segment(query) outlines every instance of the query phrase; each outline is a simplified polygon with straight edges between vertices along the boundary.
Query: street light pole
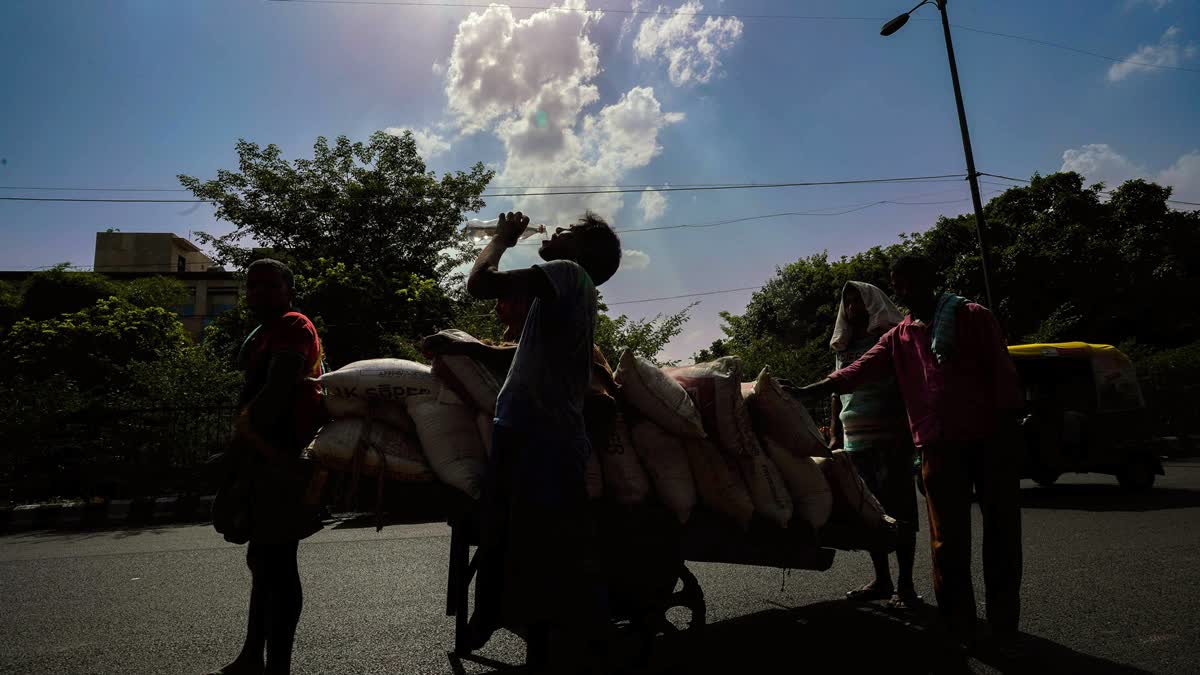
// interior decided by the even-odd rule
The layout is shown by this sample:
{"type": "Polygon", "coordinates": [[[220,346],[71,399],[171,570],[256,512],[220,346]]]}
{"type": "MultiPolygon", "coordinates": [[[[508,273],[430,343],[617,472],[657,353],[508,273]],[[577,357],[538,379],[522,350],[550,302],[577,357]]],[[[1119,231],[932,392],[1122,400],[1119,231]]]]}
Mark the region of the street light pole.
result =
{"type": "Polygon", "coordinates": [[[986,224],[984,218],[977,172],[975,166],[957,68],[946,7],[947,0],[925,0],[908,12],[885,24],[880,33],[885,36],[891,35],[906,23],[909,15],[923,5],[932,2],[937,6],[940,13],[954,92],[972,200],[976,221],[976,230],[981,262],[985,295],[988,308],[994,311],[998,310],[993,301],[989,273],[990,267],[990,251],[986,234],[986,224]]]}
{"type": "Polygon", "coordinates": [[[939,9],[945,39],[959,122],[976,222],[976,228],[982,268],[984,287],[988,308],[995,312],[999,310],[993,303],[989,274],[990,265],[990,251],[986,235],[986,224],[984,218],[977,172],[975,166],[955,57],[946,7],[947,0],[935,0],[939,9]]]}

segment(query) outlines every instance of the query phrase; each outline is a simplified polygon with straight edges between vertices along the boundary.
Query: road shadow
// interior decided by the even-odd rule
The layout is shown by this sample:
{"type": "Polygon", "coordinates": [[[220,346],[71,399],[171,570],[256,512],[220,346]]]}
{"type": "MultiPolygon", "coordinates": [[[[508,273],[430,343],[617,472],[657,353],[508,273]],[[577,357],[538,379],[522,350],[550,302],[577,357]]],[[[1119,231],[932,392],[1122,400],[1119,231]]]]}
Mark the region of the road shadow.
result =
{"type": "Polygon", "coordinates": [[[326,525],[334,529],[349,529],[375,527],[379,521],[384,525],[415,524],[446,522],[449,514],[456,508],[462,508],[461,503],[467,497],[440,483],[422,484],[386,482],[380,495],[374,478],[361,481],[358,486],[351,487],[348,480],[331,490],[328,509],[340,519],[336,525],[326,525]],[[377,520],[377,507],[382,503],[382,520],[377,520]]]}
{"type": "Polygon", "coordinates": [[[398,514],[384,513],[381,520],[373,513],[334,513],[332,521],[325,520],[326,529],[334,530],[351,529],[374,528],[380,525],[384,527],[391,525],[412,525],[434,523],[446,523],[446,515],[402,513],[398,514]]]}
{"type": "Polygon", "coordinates": [[[15,543],[22,539],[55,539],[64,541],[77,542],[100,538],[124,539],[146,535],[161,535],[169,531],[193,527],[207,524],[200,522],[184,522],[186,523],[133,525],[127,524],[108,524],[61,527],[56,529],[41,529],[7,533],[3,535],[6,541],[15,543]]]}
{"type": "Polygon", "coordinates": [[[1181,488],[1156,487],[1144,492],[1129,492],[1117,485],[1089,484],[1066,484],[1021,489],[1022,508],[1079,510],[1099,512],[1139,512],[1200,507],[1200,491],[1181,488]]]}
{"type": "MultiPolygon", "coordinates": [[[[1084,673],[1104,675],[1139,675],[1147,671],[1088,655],[1035,636],[1021,634],[1019,656],[1006,658],[988,648],[986,640],[969,659],[960,654],[940,626],[934,608],[926,606],[910,613],[892,612],[876,604],[833,601],[795,608],[782,607],[714,623],[696,633],[658,638],[649,666],[628,672],[662,675],[727,675],[731,673],[825,672],[934,673],[1084,673]]],[[[472,658],[475,664],[488,666],[487,673],[521,673],[525,669],[472,658]]],[[[627,644],[615,650],[621,657],[631,654],[627,644]]]]}

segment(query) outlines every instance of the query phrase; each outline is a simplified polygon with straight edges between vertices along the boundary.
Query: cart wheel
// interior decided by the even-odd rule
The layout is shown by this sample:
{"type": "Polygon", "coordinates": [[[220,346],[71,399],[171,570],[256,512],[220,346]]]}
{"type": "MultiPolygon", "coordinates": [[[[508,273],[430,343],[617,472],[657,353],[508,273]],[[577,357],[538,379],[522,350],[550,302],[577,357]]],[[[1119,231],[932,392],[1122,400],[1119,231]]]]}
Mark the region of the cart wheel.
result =
{"type": "Polygon", "coordinates": [[[1155,481],[1155,473],[1150,461],[1143,457],[1133,457],[1118,475],[1118,481],[1122,488],[1132,492],[1138,492],[1150,489],[1155,481]]]}

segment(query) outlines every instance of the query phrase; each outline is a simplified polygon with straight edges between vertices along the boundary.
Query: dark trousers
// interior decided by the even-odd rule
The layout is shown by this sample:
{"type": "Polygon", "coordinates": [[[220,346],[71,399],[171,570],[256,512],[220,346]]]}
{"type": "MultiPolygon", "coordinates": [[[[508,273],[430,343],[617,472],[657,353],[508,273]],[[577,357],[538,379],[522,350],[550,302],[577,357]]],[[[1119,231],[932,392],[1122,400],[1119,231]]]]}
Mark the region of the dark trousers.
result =
{"type": "MultiPolygon", "coordinates": [[[[572,448],[531,440],[529,436],[497,425],[494,433],[491,460],[481,502],[481,526],[472,628],[478,645],[501,626],[525,631],[530,645],[530,657],[546,656],[548,641],[578,642],[600,624],[602,612],[592,551],[593,531],[583,478],[583,461],[572,448]]],[[[545,663],[529,663],[534,672],[550,667],[545,663]]],[[[565,650],[580,648],[575,644],[565,650]]]]}
{"type": "Polygon", "coordinates": [[[973,486],[978,496],[983,520],[983,555],[987,619],[997,635],[1015,635],[1019,619],[1022,554],[1019,495],[1019,448],[1015,445],[994,439],[980,442],[936,444],[922,448],[922,463],[929,518],[934,588],[939,609],[953,633],[968,640],[974,636],[976,608],[971,571],[971,494],[973,486]]]}
{"type": "Polygon", "coordinates": [[[303,604],[302,586],[298,570],[298,540],[268,542],[251,539],[247,552],[247,564],[252,574],[252,587],[247,635],[242,657],[261,663],[264,647],[266,651],[266,673],[289,673],[295,635],[303,604]]]}

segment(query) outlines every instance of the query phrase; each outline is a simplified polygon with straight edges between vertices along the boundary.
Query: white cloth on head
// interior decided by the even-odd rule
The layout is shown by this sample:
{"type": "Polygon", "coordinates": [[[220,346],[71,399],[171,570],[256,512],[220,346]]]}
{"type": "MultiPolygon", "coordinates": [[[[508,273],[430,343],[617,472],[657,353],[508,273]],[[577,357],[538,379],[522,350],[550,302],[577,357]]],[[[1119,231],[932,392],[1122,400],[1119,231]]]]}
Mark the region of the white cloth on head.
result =
{"type": "Polygon", "coordinates": [[[844,351],[853,339],[853,329],[848,318],[845,314],[845,290],[852,286],[857,290],[862,298],[869,317],[867,335],[881,335],[902,321],[903,315],[890,298],[880,288],[868,283],[848,280],[842,291],[830,346],[833,351],[844,351]]]}

